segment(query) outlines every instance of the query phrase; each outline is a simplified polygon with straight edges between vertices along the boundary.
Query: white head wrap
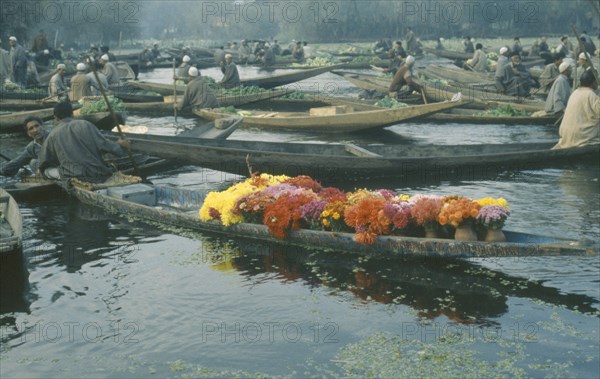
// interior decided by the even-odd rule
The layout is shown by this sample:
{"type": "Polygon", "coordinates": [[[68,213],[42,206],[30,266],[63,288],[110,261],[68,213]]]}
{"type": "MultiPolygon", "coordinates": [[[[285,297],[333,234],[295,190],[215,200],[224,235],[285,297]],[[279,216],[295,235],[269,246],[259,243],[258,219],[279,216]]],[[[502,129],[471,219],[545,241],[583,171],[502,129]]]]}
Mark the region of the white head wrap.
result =
{"type": "Polygon", "coordinates": [[[199,76],[199,72],[197,68],[195,67],[191,67],[188,71],[188,75],[192,77],[195,77],[199,76]]]}
{"type": "Polygon", "coordinates": [[[580,54],[578,58],[581,59],[588,60],[588,57],[587,53],[583,52],[581,53],[580,54]]]}
{"type": "Polygon", "coordinates": [[[58,64],[57,67],[57,69],[66,69],[66,65],[64,64],[58,64]]]}
{"type": "Polygon", "coordinates": [[[559,68],[559,72],[562,73],[568,69],[570,68],[570,64],[568,62],[564,62],[560,64],[559,68]]]}
{"type": "Polygon", "coordinates": [[[76,67],[76,70],[79,71],[85,71],[86,69],[86,64],[82,63],[78,63],[76,67]]]}
{"type": "Polygon", "coordinates": [[[504,54],[508,52],[508,48],[506,47],[502,47],[501,49],[500,47],[499,53],[503,55],[504,54]]]}
{"type": "Polygon", "coordinates": [[[231,58],[234,57],[230,54],[227,54],[226,53],[225,58],[231,58]]]}
{"type": "Polygon", "coordinates": [[[13,36],[10,36],[9,39],[9,41],[15,41],[16,43],[17,39],[17,38],[13,36]]]}
{"type": "Polygon", "coordinates": [[[45,54],[49,54],[49,51],[50,50],[46,49],[42,52],[45,54]]]}
{"type": "Polygon", "coordinates": [[[188,63],[186,62],[190,62],[191,58],[187,55],[185,55],[182,60],[182,61],[188,63]]]}
{"type": "Polygon", "coordinates": [[[108,62],[110,59],[108,55],[107,54],[103,54],[105,55],[102,55],[100,59],[105,60],[103,61],[108,62]]]}
{"type": "Polygon", "coordinates": [[[409,65],[415,62],[415,58],[411,55],[407,56],[407,57],[405,61],[407,65],[409,65]]]}

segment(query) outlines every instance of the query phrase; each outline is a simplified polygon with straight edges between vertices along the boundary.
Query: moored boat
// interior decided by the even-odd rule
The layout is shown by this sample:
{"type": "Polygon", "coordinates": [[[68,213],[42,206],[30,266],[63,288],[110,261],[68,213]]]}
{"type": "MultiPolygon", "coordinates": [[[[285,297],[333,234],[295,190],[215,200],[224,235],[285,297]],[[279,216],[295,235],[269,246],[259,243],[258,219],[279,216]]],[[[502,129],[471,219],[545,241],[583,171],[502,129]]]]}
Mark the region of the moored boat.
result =
{"type": "Polygon", "coordinates": [[[83,203],[99,207],[116,214],[135,217],[154,222],[158,220],[162,223],[173,226],[282,244],[365,254],[379,254],[397,256],[437,256],[453,258],[462,257],[497,257],[520,256],[569,255],[598,255],[597,246],[576,241],[561,240],[557,238],[538,236],[524,233],[506,232],[507,242],[500,243],[478,242],[466,242],[453,240],[394,236],[378,236],[374,244],[367,245],[356,242],[354,234],[303,229],[292,230],[284,240],[273,237],[265,225],[259,224],[243,223],[225,226],[217,222],[200,221],[198,212],[204,201],[207,192],[170,187],[134,184],[126,187],[92,190],[74,187],[70,190],[83,203]],[[140,199],[136,202],[125,200],[124,193],[137,195],[127,197],[140,199]]]}
{"type": "Polygon", "coordinates": [[[552,150],[554,143],[489,144],[473,145],[374,145],[290,143],[226,140],[218,141],[202,139],[149,135],[128,135],[133,150],[169,159],[173,159],[211,169],[243,175],[248,174],[248,164],[260,172],[293,176],[303,174],[324,181],[347,181],[374,178],[456,178],[464,175],[470,179],[474,177],[485,177],[502,170],[538,167],[553,167],[572,162],[596,162],[600,148],[598,144],[574,148],[552,150]]]}
{"type": "MultiPolygon", "coordinates": [[[[404,107],[392,109],[382,108],[373,110],[355,111],[351,106],[336,106],[313,108],[308,112],[253,112],[253,115],[244,115],[244,125],[267,128],[286,129],[298,131],[307,131],[323,133],[339,133],[360,131],[392,125],[408,120],[463,105],[462,101],[454,101],[404,107]]],[[[202,118],[213,119],[223,117],[222,113],[209,109],[198,109],[193,112],[202,118]]]]}
{"type": "Polygon", "coordinates": [[[33,116],[38,117],[44,121],[49,120],[53,118],[53,108],[45,108],[36,110],[21,112],[17,112],[6,114],[0,115],[0,132],[8,132],[17,131],[21,129],[26,118],[33,116]]]}

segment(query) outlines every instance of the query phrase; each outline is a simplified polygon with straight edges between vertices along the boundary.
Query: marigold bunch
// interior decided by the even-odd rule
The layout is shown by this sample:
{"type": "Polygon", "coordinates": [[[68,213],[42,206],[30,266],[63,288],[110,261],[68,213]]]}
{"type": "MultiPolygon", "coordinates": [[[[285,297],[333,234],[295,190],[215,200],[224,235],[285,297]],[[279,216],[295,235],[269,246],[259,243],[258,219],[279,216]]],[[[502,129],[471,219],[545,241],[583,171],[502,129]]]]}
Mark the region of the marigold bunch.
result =
{"type": "Polygon", "coordinates": [[[454,199],[444,204],[438,215],[437,219],[440,224],[443,225],[449,224],[457,228],[461,224],[467,221],[473,221],[477,216],[481,207],[475,200],[464,198],[454,199]]]}
{"type": "Polygon", "coordinates": [[[337,201],[328,202],[323,209],[321,216],[321,222],[325,229],[338,232],[346,230],[346,225],[343,218],[345,209],[349,204],[345,201],[335,200],[337,201]]]}
{"type": "Polygon", "coordinates": [[[410,204],[412,202],[411,216],[414,222],[418,225],[422,226],[428,223],[436,222],[437,216],[442,208],[442,198],[438,196],[416,195],[411,198],[410,204]]]}
{"type": "Polygon", "coordinates": [[[389,234],[391,221],[386,215],[384,211],[386,200],[382,195],[373,195],[363,198],[356,203],[347,207],[344,213],[344,220],[347,225],[355,229],[356,233],[355,239],[358,243],[369,244],[373,244],[378,235],[389,234]]]}
{"type": "Polygon", "coordinates": [[[510,206],[509,208],[507,201],[503,198],[501,198],[495,199],[490,197],[486,197],[481,199],[479,199],[475,201],[483,207],[489,205],[495,205],[503,207],[509,210],[510,210],[510,206]]]}
{"type": "Polygon", "coordinates": [[[505,207],[497,205],[486,205],[481,208],[478,215],[476,219],[477,223],[485,227],[495,229],[502,229],[506,220],[510,214],[510,211],[505,207]]]}

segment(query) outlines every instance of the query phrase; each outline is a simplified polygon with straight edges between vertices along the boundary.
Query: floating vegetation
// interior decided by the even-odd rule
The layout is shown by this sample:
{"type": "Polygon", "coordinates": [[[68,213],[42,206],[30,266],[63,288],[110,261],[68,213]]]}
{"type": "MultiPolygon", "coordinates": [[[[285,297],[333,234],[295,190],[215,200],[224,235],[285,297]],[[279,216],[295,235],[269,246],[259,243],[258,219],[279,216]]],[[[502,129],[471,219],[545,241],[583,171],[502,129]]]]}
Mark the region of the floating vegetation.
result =
{"type": "Polygon", "coordinates": [[[280,98],[287,99],[298,100],[302,100],[306,99],[306,96],[304,92],[298,91],[293,91],[289,93],[288,93],[280,98]]]}
{"type": "Polygon", "coordinates": [[[257,86],[240,86],[235,88],[227,89],[223,89],[218,95],[225,96],[240,96],[257,94],[261,94],[267,92],[267,90],[257,86]]]}
{"type": "Polygon", "coordinates": [[[315,58],[311,58],[307,59],[304,63],[294,63],[290,65],[293,67],[315,67],[330,66],[335,64],[335,62],[329,57],[313,57],[315,58]]]}

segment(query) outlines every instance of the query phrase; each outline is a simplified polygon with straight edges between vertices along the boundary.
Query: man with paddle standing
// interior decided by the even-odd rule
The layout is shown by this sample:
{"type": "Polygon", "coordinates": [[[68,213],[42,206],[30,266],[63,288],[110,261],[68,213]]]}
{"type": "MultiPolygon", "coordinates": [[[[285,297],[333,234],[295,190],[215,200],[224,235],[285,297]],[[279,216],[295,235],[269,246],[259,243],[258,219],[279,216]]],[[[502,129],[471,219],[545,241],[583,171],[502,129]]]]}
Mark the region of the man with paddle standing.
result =
{"type": "Polygon", "coordinates": [[[33,139],[17,157],[0,167],[0,175],[7,176],[14,176],[23,166],[28,165],[30,169],[34,172],[37,170],[39,152],[45,139],[49,133],[43,129],[43,122],[39,117],[31,116],[25,119],[23,127],[27,136],[33,139]]]}
{"type": "Polygon", "coordinates": [[[54,108],[54,116],[58,123],[49,134],[40,151],[38,173],[52,179],[66,179],[73,178],[92,183],[98,183],[103,182],[113,174],[114,169],[106,164],[102,156],[107,152],[121,157],[126,154],[125,149],[129,149],[129,140],[120,137],[116,143],[107,139],[98,131],[95,125],[85,120],[72,120],[73,110],[71,104],[67,102],[60,102],[54,108]]]}

